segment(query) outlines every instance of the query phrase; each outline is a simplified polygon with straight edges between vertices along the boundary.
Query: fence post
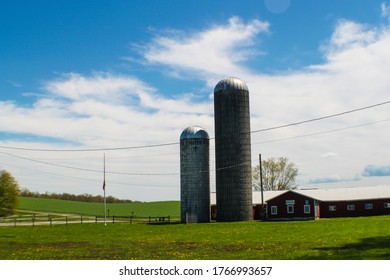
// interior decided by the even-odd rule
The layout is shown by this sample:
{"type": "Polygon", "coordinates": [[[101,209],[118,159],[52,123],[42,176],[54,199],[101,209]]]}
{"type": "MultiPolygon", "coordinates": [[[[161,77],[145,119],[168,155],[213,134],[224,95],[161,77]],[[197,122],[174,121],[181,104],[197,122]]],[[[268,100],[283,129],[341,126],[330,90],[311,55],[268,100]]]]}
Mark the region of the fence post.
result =
{"type": "Polygon", "coordinates": [[[115,222],[115,215],[111,216],[114,218],[112,220],[114,224],[115,222]]]}
{"type": "Polygon", "coordinates": [[[53,218],[49,217],[50,226],[52,226],[52,219],[53,218]]]}
{"type": "Polygon", "coordinates": [[[95,217],[95,222],[96,224],[98,219],[96,215],[95,217]]]}

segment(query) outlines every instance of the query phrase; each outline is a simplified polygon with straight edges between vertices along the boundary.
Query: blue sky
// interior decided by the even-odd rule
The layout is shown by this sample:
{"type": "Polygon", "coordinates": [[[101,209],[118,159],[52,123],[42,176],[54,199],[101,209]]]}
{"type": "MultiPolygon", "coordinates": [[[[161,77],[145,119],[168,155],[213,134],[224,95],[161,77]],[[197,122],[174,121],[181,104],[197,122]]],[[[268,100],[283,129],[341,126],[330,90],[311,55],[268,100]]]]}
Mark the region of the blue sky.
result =
{"type": "MultiPolygon", "coordinates": [[[[213,88],[221,78],[236,76],[247,82],[251,96],[251,129],[257,130],[342,112],[388,101],[390,60],[390,1],[271,0],[217,1],[72,1],[16,1],[2,1],[0,13],[0,169],[8,169],[19,181],[21,185],[35,191],[86,193],[101,193],[101,174],[103,151],[47,151],[66,149],[112,148],[177,142],[181,131],[191,125],[202,125],[213,137],[213,88]]],[[[252,134],[253,165],[257,164],[257,154],[262,153],[264,158],[286,156],[299,166],[299,186],[304,187],[347,187],[389,184],[389,155],[388,146],[389,104],[359,112],[299,126],[252,134]]],[[[179,199],[179,166],[178,145],[157,148],[106,150],[110,195],[141,200],[179,199]]]]}

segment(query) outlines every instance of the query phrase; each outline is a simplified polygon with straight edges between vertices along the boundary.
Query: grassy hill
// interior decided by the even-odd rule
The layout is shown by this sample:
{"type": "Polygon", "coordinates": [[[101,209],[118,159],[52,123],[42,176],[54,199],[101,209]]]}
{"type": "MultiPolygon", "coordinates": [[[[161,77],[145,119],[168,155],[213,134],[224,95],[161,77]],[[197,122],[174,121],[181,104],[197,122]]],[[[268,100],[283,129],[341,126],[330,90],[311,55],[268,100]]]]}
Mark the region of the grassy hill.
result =
{"type": "MultiPolygon", "coordinates": [[[[20,201],[19,210],[36,211],[55,213],[61,213],[78,214],[96,216],[104,216],[104,203],[84,202],[80,202],[63,200],[39,198],[24,197],[20,197],[20,201]]],[[[180,217],[180,201],[164,201],[162,202],[143,202],[123,203],[107,204],[107,208],[110,216],[116,215],[117,216],[130,216],[133,212],[135,216],[141,217],[156,216],[163,216],[180,217]]]]}

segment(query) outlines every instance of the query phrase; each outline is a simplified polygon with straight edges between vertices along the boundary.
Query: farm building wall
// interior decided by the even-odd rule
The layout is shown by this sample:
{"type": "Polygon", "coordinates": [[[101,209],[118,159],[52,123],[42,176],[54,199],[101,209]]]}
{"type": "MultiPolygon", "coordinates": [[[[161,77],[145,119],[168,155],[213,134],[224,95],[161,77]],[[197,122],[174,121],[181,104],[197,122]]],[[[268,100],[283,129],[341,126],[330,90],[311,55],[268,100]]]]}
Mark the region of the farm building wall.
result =
{"type": "MultiPolygon", "coordinates": [[[[253,207],[253,214],[254,220],[262,220],[262,210],[263,208],[262,204],[255,204],[253,207]]],[[[265,203],[265,208],[267,207],[265,203]]],[[[263,210],[266,212],[266,209],[263,210]]]]}
{"type": "MultiPolygon", "coordinates": [[[[261,220],[261,204],[255,204],[257,205],[253,205],[252,212],[252,219],[255,220],[261,220]]],[[[211,205],[211,220],[216,220],[217,218],[217,209],[216,205],[211,205]]]]}
{"type": "Polygon", "coordinates": [[[267,220],[305,220],[314,219],[318,217],[316,208],[317,204],[318,204],[316,200],[310,197],[299,194],[292,191],[289,191],[285,193],[267,201],[267,220]]]}
{"type": "Polygon", "coordinates": [[[390,198],[388,199],[373,199],[354,201],[324,201],[320,203],[321,218],[344,217],[370,216],[377,215],[390,215],[390,198]]]}
{"type": "Polygon", "coordinates": [[[214,221],[216,220],[216,215],[217,209],[215,204],[212,204],[211,207],[210,211],[211,213],[211,220],[215,220],[214,221]]]}

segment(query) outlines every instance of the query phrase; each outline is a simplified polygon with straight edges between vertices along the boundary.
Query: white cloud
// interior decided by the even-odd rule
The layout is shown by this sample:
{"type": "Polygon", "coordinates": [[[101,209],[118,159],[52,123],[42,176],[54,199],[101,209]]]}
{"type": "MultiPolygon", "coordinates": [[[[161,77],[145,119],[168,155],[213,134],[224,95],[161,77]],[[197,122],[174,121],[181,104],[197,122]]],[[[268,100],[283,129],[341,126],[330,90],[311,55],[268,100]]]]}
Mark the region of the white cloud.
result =
{"type": "Polygon", "coordinates": [[[124,101],[126,97],[136,94],[137,95],[147,92],[154,92],[153,88],[148,86],[140,80],[134,78],[121,75],[115,75],[107,73],[97,73],[89,77],[83,76],[77,73],[64,74],[63,77],[57,80],[47,82],[45,89],[50,93],[57,96],[73,100],[91,99],[92,98],[96,100],[103,100],[110,103],[120,101],[124,101]]]}
{"type": "Polygon", "coordinates": [[[338,22],[335,30],[327,44],[326,43],[323,47],[328,53],[332,53],[341,51],[347,49],[358,47],[363,47],[375,41],[377,37],[378,33],[376,29],[363,24],[348,20],[343,19],[338,22]]]}
{"type": "Polygon", "coordinates": [[[338,154],[333,152],[328,152],[323,154],[322,153],[321,157],[328,158],[338,157],[338,154]]]}
{"type": "Polygon", "coordinates": [[[149,143],[172,142],[178,136],[173,133],[168,136],[167,131],[176,133],[191,124],[191,119],[206,127],[211,125],[212,104],[208,103],[196,103],[191,101],[186,94],[173,99],[164,97],[158,94],[155,89],[137,79],[128,76],[103,73],[98,73],[88,76],[72,73],[54,81],[49,81],[45,87],[47,95],[38,99],[31,107],[23,107],[11,102],[0,102],[0,130],[15,133],[24,133],[62,139],[79,143],[84,146],[101,146],[136,145],[142,143],[149,143]],[[128,140],[131,134],[132,143],[125,144],[128,140]],[[159,139],[155,139],[155,135],[160,135],[159,139]]]}
{"type": "Polygon", "coordinates": [[[390,6],[389,6],[384,2],[382,2],[381,5],[381,16],[387,18],[389,18],[390,20],[390,6]]]}
{"type": "MultiPolygon", "coordinates": [[[[376,28],[368,29],[359,24],[343,20],[336,28],[329,42],[330,46],[326,53],[326,60],[323,64],[312,65],[302,70],[280,75],[267,76],[255,74],[251,76],[244,77],[248,82],[256,104],[267,104],[266,110],[270,108],[280,111],[279,117],[286,121],[299,120],[299,116],[304,119],[321,115],[325,115],[363,106],[388,99],[389,81],[387,77],[390,70],[390,55],[388,51],[390,44],[390,33],[376,28]],[[345,31],[350,29],[352,33],[345,31]]],[[[272,115],[271,111],[267,114],[272,115]]]]}
{"type": "Polygon", "coordinates": [[[197,33],[186,36],[173,37],[163,36],[156,37],[151,44],[147,46],[143,57],[150,63],[155,63],[168,65],[179,70],[181,69],[210,74],[226,75],[237,72],[241,68],[240,63],[247,60],[250,56],[254,54],[254,48],[247,48],[253,46],[257,35],[260,33],[268,32],[269,24],[258,20],[253,20],[246,25],[239,17],[231,17],[227,25],[217,25],[197,33]]]}
{"type": "Polygon", "coordinates": [[[195,103],[185,96],[183,99],[176,100],[174,99],[168,99],[158,95],[147,94],[143,94],[139,96],[140,98],[140,104],[147,108],[152,108],[157,110],[170,112],[177,113],[200,114],[213,114],[213,105],[209,102],[199,103],[195,103]]]}
{"type": "MultiPolygon", "coordinates": [[[[191,101],[187,95],[182,95],[175,99],[163,97],[157,90],[136,78],[129,76],[119,75],[115,75],[107,73],[96,73],[90,76],[85,76],[75,73],[65,74],[61,79],[47,82],[45,88],[50,95],[67,99],[73,106],[79,114],[84,114],[100,103],[105,104],[111,104],[123,109],[124,105],[133,107],[133,109],[141,111],[153,109],[159,111],[164,111],[178,113],[211,113],[212,109],[209,104],[197,104],[191,101]],[[94,101],[93,106],[88,106],[92,100],[94,101]],[[84,103],[86,107],[80,110],[84,103]]],[[[42,103],[41,99],[36,103],[42,103]]],[[[99,112],[97,109],[93,112],[99,112]]]]}

